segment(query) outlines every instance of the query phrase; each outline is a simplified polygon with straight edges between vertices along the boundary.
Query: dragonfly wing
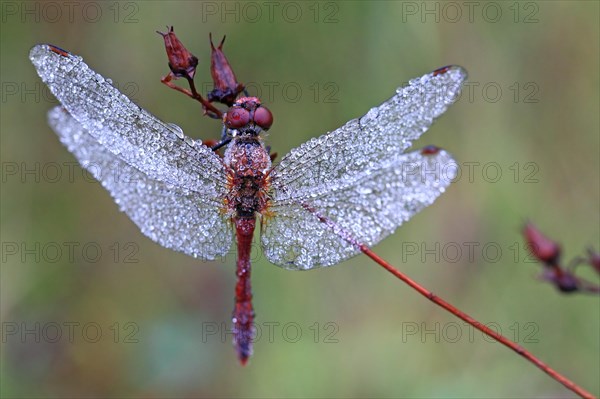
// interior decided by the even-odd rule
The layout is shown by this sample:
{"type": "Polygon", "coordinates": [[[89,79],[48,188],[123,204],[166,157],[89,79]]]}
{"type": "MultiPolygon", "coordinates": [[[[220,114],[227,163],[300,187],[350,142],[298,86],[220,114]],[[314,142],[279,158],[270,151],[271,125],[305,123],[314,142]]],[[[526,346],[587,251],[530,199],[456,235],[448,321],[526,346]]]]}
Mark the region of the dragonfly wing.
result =
{"type": "Polygon", "coordinates": [[[111,82],[89,68],[81,58],[49,45],[41,44],[33,47],[30,52],[30,58],[42,80],[66,109],[92,137],[106,149],[143,173],[148,177],[165,183],[195,191],[200,195],[212,198],[225,194],[226,174],[222,162],[209,148],[184,136],[180,129],[172,125],[166,124],[138,106],[112,86],[111,82]]]}
{"type": "Polygon", "coordinates": [[[290,151],[274,168],[272,175],[272,184],[276,201],[293,200],[300,202],[352,183],[366,170],[377,169],[377,165],[385,160],[397,158],[418,138],[426,131],[436,118],[446,111],[447,107],[457,99],[462,85],[467,76],[466,71],[460,66],[449,66],[410,81],[407,86],[399,88],[394,96],[379,106],[372,109],[363,117],[349,121],[343,126],[334,131],[313,139],[290,151]]]}
{"type": "Polygon", "coordinates": [[[338,129],[307,142],[289,152],[271,172],[271,203],[274,216],[263,223],[263,244],[266,256],[274,263],[290,269],[307,269],[335,264],[358,253],[358,248],[347,241],[348,237],[372,246],[391,233],[403,222],[432,202],[443,191],[453,177],[452,158],[444,151],[426,155],[419,152],[404,154],[405,150],[457,99],[467,75],[465,70],[458,66],[449,66],[412,80],[404,87],[399,88],[394,96],[362,117],[350,121],[338,129]],[[412,177],[403,175],[406,165],[417,165],[424,167],[440,166],[440,174],[412,177]],[[319,220],[319,215],[334,223],[335,228],[319,220]]]}
{"type": "Polygon", "coordinates": [[[207,259],[213,259],[228,252],[232,242],[232,229],[228,221],[219,212],[220,202],[216,199],[210,199],[186,188],[169,186],[164,182],[151,178],[122,160],[102,145],[73,117],[63,108],[59,106],[51,110],[48,115],[49,124],[58,135],[61,141],[76,157],[82,166],[90,172],[110,193],[122,210],[130,217],[146,236],[165,247],[196,257],[207,259]]]}
{"type": "Polygon", "coordinates": [[[266,257],[273,263],[289,269],[308,269],[336,264],[359,253],[360,249],[351,243],[352,240],[371,246],[376,244],[396,230],[401,224],[432,203],[442,193],[455,177],[457,164],[447,152],[441,150],[435,154],[424,154],[420,151],[408,153],[396,158],[372,173],[365,173],[352,184],[308,200],[301,202],[284,201],[274,202],[271,208],[273,215],[262,223],[262,241],[266,257]],[[333,224],[324,223],[319,217],[325,218],[333,224]]]}

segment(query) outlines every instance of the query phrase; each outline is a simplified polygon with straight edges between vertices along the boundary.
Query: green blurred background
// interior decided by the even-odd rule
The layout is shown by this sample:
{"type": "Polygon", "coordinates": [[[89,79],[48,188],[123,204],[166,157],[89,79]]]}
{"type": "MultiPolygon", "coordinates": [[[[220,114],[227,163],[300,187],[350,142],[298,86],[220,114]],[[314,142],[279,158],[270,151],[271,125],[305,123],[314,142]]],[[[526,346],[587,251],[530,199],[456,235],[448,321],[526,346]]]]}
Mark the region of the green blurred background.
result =
{"type": "MultiPolygon", "coordinates": [[[[91,67],[112,80],[143,107],[164,120],[179,124],[191,137],[214,138],[221,132],[217,122],[201,116],[198,105],[159,83],[168,70],[162,40],[154,31],[172,23],[181,40],[200,60],[196,83],[210,82],[208,34],[228,37],[224,49],[239,79],[273,111],[276,119],[267,141],[280,154],[355,117],[388,98],[404,82],[448,63],[462,64],[469,72],[470,88],[416,145],[434,143],[451,151],[463,167],[463,176],[435,203],[375,248],[377,252],[434,292],[506,334],[595,394],[599,395],[600,303],[596,296],[560,296],[551,286],[536,281],[540,266],[528,260],[519,230],[528,217],[563,246],[566,260],[583,253],[586,246],[599,247],[599,2],[452,2],[301,2],[283,3],[201,2],[45,3],[3,1],[2,5],[1,54],[2,265],[1,276],[2,355],[1,395],[9,397],[571,397],[570,392],[512,352],[488,341],[396,280],[362,255],[335,267],[307,272],[288,272],[272,265],[256,249],[253,276],[257,322],[262,332],[249,366],[241,368],[221,323],[229,323],[233,302],[235,253],[218,262],[202,262],[163,248],[143,236],[99,184],[90,181],[46,124],[46,112],[56,103],[30,65],[27,52],[34,43],[50,42],[84,57],[91,67]]],[[[581,268],[582,276],[598,281],[589,269],[581,268]]]]}

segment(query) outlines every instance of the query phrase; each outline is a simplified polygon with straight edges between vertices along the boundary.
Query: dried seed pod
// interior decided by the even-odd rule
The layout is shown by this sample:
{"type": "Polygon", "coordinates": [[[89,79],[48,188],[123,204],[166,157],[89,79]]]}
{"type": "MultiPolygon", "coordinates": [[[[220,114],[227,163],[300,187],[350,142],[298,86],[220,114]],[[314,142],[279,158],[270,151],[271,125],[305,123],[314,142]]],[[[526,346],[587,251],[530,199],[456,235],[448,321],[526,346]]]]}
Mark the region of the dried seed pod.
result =
{"type": "Polygon", "coordinates": [[[244,85],[238,82],[232,69],[227,59],[222,50],[225,39],[225,35],[217,48],[213,44],[211,35],[209,35],[211,47],[211,74],[214,84],[214,88],[207,96],[210,102],[216,101],[231,107],[234,103],[237,97],[244,89],[244,85]]]}
{"type": "Polygon", "coordinates": [[[173,75],[177,78],[184,77],[188,79],[193,79],[199,59],[186,49],[177,37],[174,32],[173,26],[171,26],[168,31],[164,33],[157,31],[164,39],[166,51],[169,61],[169,67],[173,75]]]}
{"type": "Polygon", "coordinates": [[[558,243],[548,238],[541,233],[537,227],[530,222],[528,222],[523,229],[524,236],[533,256],[544,263],[549,266],[553,266],[557,264],[561,254],[561,249],[558,243]]]}

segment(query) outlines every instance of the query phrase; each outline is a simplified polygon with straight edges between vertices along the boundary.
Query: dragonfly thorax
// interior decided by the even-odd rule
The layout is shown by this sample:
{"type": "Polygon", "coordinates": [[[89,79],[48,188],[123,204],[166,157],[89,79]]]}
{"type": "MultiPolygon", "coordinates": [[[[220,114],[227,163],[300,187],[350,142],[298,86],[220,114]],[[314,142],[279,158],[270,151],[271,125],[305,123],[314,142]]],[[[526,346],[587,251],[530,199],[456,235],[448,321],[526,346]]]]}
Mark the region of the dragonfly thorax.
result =
{"type": "Polygon", "coordinates": [[[253,216],[255,212],[261,212],[265,207],[267,187],[267,173],[271,168],[271,160],[262,140],[259,136],[249,135],[242,135],[233,138],[224,155],[224,162],[228,166],[231,185],[227,200],[229,211],[243,217],[253,216]]]}

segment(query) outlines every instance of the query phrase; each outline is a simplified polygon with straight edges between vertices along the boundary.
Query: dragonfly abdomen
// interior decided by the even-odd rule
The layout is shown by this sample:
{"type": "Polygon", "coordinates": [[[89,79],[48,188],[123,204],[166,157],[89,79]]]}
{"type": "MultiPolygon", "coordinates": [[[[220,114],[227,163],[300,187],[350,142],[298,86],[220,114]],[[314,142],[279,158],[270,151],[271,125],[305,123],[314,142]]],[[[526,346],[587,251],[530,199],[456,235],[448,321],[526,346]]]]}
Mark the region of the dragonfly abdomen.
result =
{"type": "Polygon", "coordinates": [[[252,341],[254,337],[254,312],[252,304],[251,277],[251,267],[250,256],[252,239],[255,226],[255,217],[235,217],[233,221],[236,229],[237,247],[238,252],[236,274],[238,279],[236,287],[235,305],[232,318],[233,323],[234,343],[240,362],[244,365],[252,354],[252,341]]]}

